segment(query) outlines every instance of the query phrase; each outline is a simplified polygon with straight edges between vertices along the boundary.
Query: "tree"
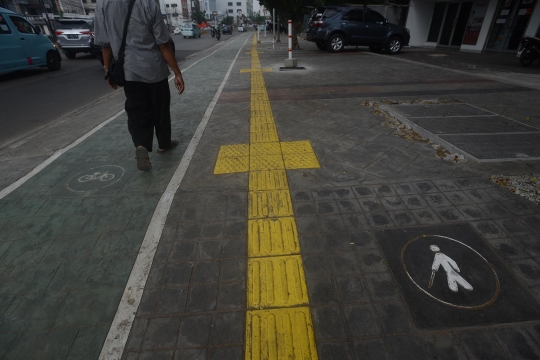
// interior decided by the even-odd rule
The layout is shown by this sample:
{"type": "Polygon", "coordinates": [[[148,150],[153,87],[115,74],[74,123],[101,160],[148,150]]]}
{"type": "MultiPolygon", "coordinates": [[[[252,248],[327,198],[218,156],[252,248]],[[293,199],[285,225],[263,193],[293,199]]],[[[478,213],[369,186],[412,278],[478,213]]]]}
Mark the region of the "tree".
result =
{"type": "Polygon", "coordinates": [[[276,11],[276,16],[279,16],[280,22],[286,29],[288,25],[288,20],[292,20],[293,28],[292,41],[293,39],[293,49],[296,50],[300,49],[298,42],[297,35],[302,29],[304,15],[310,13],[310,8],[320,6],[325,4],[326,0],[259,0],[260,4],[262,5],[271,12],[275,7],[276,11]]]}
{"type": "Polygon", "coordinates": [[[195,6],[191,16],[193,20],[199,24],[199,25],[206,21],[206,11],[201,11],[199,7],[197,6],[195,6]]]}
{"type": "Polygon", "coordinates": [[[234,21],[234,18],[227,15],[221,22],[222,25],[232,25],[234,21]]]}

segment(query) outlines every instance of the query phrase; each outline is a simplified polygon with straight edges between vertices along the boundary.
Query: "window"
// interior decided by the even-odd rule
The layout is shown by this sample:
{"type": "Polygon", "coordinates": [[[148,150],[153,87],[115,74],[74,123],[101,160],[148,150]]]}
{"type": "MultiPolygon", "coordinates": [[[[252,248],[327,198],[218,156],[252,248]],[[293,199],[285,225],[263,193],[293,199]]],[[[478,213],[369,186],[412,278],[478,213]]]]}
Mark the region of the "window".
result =
{"type": "Polygon", "coordinates": [[[241,9],[237,9],[237,14],[241,14],[242,12],[242,10],[241,9]]]}
{"type": "Polygon", "coordinates": [[[384,24],[386,20],[382,15],[377,12],[373,11],[368,11],[366,14],[366,22],[382,24],[384,24]]]}
{"type": "Polygon", "coordinates": [[[237,7],[238,6],[241,6],[241,2],[236,2],[237,7]]]}
{"type": "Polygon", "coordinates": [[[230,9],[229,8],[228,13],[233,13],[233,11],[234,10],[230,9]]]}
{"type": "Polygon", "coordinates": [[[345,20],[363,22],[363,10],[353,9],[355,10],[350,10],[343,18],[343,20],[345,20]]]}
{"type": "MultiPolygon", "coordinates": [[[[169,8],[169,4],[165,4],[166,8],[169,8]]],[[[87,0],[82,0],[85,1],[87,0]]]]}
{"type": "Polygon", "coordinates": [[[5,20],[1,14],[0,15],[0,34],[10,34],[11,32],[11,31],[5,20]]]}
{"type": "Polygon", "coordinates": [[[13,23],[17,29],[19,33],[35,34],[37,33],[35,29],[29,22],[22,18],[15,16],[10,16],[10,18],[13,23]]]}
{"type": "Polygon", "coordinates": [[[228,6],[233,6],[233,2],[228,2],[228,6]]]}

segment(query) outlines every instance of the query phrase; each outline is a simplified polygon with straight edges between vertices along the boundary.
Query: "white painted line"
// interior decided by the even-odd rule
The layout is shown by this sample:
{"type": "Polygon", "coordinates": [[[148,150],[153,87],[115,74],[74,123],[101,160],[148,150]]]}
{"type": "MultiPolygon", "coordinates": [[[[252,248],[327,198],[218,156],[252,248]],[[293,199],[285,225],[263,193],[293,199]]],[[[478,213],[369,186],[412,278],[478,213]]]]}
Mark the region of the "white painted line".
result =
{"type": "Polygon", "coordinates": [[[66,147],[57,151],[47,159],[27,174],[1,191],[0,192],[0,199],[1,199],[8,195],[49,165],[53,162],[64,153],[76,146],[82,142],[102,128],[109,123],[114,120],[125,112],[125,110],[122,110],[110,118],[98,125],[81,137],[66,147]]]}
{"type": "Polygon", "coordinates": [[[240,53],[250,36],[249,35],[238,51],[215,95],[209,105],[182,158],[182,159],[171,180],[157,205],[131,273],[113,321],[99,357],[100,360],[120,360],[134,320],[154,258],[170,207],[175,194],[181,183],[197,147],[208,123],[209,119],[227,81],[240,53]]]}
{"type": "MultiPolygon", "coordinates": [[[[0,191],[0,199],[5,197],[18,188],[53,162],[63,154],[79,144],[109,123],[114,120],[126,111],[122,110],[102,123],[98,125],[78,139],[66,147],[57,151],[47,159],[24,176],[7,187],[0,191]]],[[[183,70],[181,71],[185,72],[193,66],[212,55],[216,52],[235,42],[238,38],[215,50],[210,54],[198,60],[183,70]]],[[[175,78],[173,76],[167,80],[170,81],[175,78]]]]}

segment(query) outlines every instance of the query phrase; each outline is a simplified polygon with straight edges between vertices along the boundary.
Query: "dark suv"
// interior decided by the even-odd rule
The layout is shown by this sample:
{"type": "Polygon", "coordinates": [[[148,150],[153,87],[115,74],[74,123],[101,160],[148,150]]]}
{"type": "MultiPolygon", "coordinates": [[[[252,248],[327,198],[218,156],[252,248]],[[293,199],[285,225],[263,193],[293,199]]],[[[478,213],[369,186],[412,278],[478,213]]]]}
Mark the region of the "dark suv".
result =
{"type": "Polygon", "coordinates": [[[377,12],[367,8],[365,12],[363,7],[343,6],[326,6],[317,8],[309,20],[307,34],[307,40],[315,43],[319,49],[334,52],[342,51],[345,46],[369,46],[372,52],[381,52],[384,48],[388,54],[396,54],[400,52],[403,46],[407,46],[410,39],[410,33],[407,28],[389,23],[384,17],[377,12]]]}

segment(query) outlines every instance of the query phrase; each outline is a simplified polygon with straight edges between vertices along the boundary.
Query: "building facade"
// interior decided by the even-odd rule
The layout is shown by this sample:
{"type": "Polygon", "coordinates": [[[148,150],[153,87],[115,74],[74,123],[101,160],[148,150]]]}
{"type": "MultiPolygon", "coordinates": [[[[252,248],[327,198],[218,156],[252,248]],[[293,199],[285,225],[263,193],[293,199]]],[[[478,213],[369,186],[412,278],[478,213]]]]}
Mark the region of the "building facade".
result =
{"type": "Polygon", "coordinates": [[[422,0],[411,0],[407,17],[406,26],[411,32],[410,46],[458,48],[462,51],[479,52],[489,51],[500,52],[517,52],[521,39],[524,35],[540,37],[540,9],[539,0],[458,0],[444,1],[422,0]]]}

